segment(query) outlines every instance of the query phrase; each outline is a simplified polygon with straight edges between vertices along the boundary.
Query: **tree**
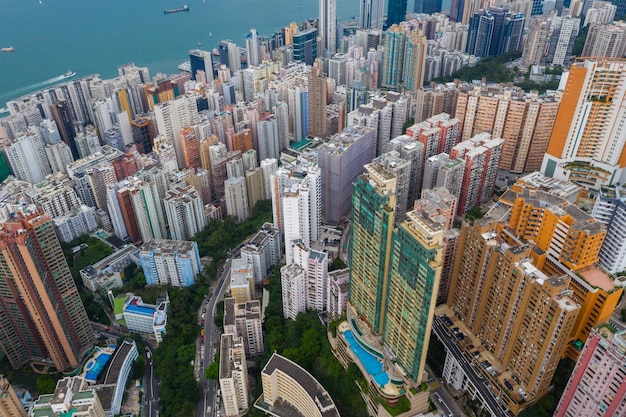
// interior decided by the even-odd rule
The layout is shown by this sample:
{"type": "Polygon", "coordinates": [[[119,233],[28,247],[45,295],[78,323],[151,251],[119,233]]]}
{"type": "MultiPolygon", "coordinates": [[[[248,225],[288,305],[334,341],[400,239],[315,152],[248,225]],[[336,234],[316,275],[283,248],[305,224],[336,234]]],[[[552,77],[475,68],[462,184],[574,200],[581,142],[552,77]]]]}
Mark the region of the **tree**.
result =
{"type": "Polygon", "coordinates": [[[61,375],[57,374],[51,375],[49,374],[44,374],[37,377],[36,383],[36,387],[37,391],[40,395],[53,393],[56,387],[56,384],[61,375]]]}
{"type": "Polygon", "coordinates": [[[329,272],[336,270],[343,269],[347,267],[346,263],[338,256],[333,259],[333,260],[329,265],[329,269],[328,267],[329,272]]]}
{"type": "Polygon", "coordinates": [[[142,378],[145,373],[146,365],[143,355],[139,355],[135,360],[132,365],[131,372],[131,379],[135,380],[138,379],[142,378]]]}
{"type": "Polygon", "coordinates": [[[219,379],[219,357],[218,355],[216,361],[212,362],[205,370],[205,377],[209,380],[215,380],[219,379]]]}
{"type": "Polygon", "coordinates": [[[620,313],[621,317],[621,321],[626,322],[626,309],[621,309],[620,313]]]}
{"type": "Polygon", "coordinates": [[[470,209],[466,215],[465,220],[470,221],[475,220],[483,217],[484,215],[480,206],[475,206],[471,209],[470,209]]]}

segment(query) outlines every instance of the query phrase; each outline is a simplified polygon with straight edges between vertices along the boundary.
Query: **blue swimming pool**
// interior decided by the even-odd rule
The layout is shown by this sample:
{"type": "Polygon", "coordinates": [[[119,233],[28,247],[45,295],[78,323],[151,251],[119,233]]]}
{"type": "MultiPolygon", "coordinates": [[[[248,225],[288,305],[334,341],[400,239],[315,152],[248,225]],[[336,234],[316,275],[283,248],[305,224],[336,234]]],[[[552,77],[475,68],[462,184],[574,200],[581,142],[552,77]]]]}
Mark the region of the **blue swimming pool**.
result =
{"type": "Polygon", "coordinates": [[[100,353],[96,359],[88,361],[84,368],[88,371],[85,376],[85,379],[89,381],[96,381],[98,376],[109,360],[111,356],[110,354],[100,353]]]}
{"type": "Polygon", "coordinates": [[[356,355],[367,371],[374,379],[377,384],[382,387],[386,385],[389,381],[389,377],[386,372],[382,371],[382,364],[375,356],[364,349],[355,339],[351,330],[347,330],[343,334],[351,349],[356,355]]]}

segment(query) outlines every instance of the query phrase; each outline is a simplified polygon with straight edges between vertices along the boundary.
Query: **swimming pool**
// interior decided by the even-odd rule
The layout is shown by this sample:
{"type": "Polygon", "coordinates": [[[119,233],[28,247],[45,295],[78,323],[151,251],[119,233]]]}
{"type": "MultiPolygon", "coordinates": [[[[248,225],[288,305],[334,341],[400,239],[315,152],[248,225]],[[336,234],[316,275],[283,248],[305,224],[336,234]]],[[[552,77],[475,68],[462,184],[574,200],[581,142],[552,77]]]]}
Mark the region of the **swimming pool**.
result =
{"type": "Polygon", "coordinates": [[[356,340],[351,330],[347,330],[343,334],[351,349],[355,354],[368,372],[380,387],[384,387],[389,381],[389,377],[387,373],[382,370],[382,364],[375,356],[364,349],[356,340]]]}
{"type": "Polygon", "coordinates": [[[111,357],[111,354],[104,353],[100,353],[96,358],[88,361],[85,366],[86,371],[85,380],[96,382],[97,378],[100,373],[104,368],[111,357]]]}

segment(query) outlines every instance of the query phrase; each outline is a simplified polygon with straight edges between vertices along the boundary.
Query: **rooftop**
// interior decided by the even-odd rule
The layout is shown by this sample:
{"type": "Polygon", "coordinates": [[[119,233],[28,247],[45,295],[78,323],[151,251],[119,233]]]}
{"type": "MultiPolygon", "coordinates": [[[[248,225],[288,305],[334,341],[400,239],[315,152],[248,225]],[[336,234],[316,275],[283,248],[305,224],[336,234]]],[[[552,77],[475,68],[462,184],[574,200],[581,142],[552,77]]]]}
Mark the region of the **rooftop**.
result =
{"type": "Polygon", "coordinates": [[[333,400],[325,389],[304,369],[290,360],[274,353],[264,368],[262,372],[267,375],[271,375],[277,370],[287,375],[300,385],[310,396],[312,401],[319,407],[322,417],[339,417],[339,413],[334,404],[333,400]]]}
{"type": "Polygon", "coordinates": [[[577,271],[576,272],[586,280],[592,286],[600,288],[605,291],[608,292],[612,291],[616,286],[611,276],[605,272],[595,266],[591,265],[577,271]]]}

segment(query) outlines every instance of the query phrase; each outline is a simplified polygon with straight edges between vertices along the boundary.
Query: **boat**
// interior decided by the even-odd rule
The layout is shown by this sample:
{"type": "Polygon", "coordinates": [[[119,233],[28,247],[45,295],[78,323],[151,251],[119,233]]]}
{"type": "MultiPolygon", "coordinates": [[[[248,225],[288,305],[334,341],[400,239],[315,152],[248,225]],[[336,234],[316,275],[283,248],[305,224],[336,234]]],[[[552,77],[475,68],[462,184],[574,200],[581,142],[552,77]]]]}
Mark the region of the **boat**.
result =
{"type": "Polygon", "coordinates": [[[0,108],[0,114],[9,112],[9,109],[5,107],[1,107],[3,108],[0,108]]]}
{"type": "Polygon", "coordinates": [[[186,3],[182,8],[170,9],[168,9],[164,10],[164,14],[176,13],[178,12],[189,11],[190,9],[188,5],[186,3]]]}
{"type": "Polygon", "coordinates": [[[60,77],[64,78],[68,78],[71,77],[75,75],[75,72],[74,72],[70,70],[69,70],[60,77]]]}
{"type": "Polygon", "coordinates": [[[0,50],[3,52],[11,52],[15,51],[15,48],[12,46],[8,47],[5,47],[0,50]]]}

